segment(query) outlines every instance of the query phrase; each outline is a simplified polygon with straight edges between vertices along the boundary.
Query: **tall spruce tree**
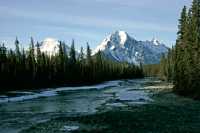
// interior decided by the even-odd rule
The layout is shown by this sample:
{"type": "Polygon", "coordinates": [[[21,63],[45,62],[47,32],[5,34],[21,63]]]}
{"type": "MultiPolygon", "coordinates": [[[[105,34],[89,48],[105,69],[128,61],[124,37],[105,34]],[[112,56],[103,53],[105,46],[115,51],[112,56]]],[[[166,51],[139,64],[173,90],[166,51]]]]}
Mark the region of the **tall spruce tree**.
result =
{"type": "Polygon", "coordinates": [[[19,45],[19,41],[17,37],[16,36],[15,45],[16,56],[19,58],[21,54],[20,51],[19,45]]]}
{"type": "Polygon", "coordinates": [[[81,47],[80,51],[79,60],[82,64],[84,60],[84,54],[83,47],[81,47]]]}
{"type": "Polygon", "coordinates": [[[183,8],[179,22],[179,29],[177,41],[174,54],[175,58],[174,71],[175,75],[174,78],[175,90],[181,94],[186,95],[192,96],[196,98],[200,98],[200,88],[199,90],[200,82],[200,52],[200,0],[193,0],[192,5],[192,7],[187,11],[186,7],[183,8]]]}
{"type": "Polygon", "coordinates": [[[70,55],[69,53],[70,58],[70,62],[71,64],[75,64],[76,62],[76,57],[75,44],[74,40],[72,40],[72,42],[70,50],[70,55]]]}
{"type": "Polygon", "coordinates": [[[185,38],[184,40],[186,33],[187,35],[187,9],[185,5],[181,13],[181,18],[179,20],[179,25],[178,27],[179,29],[177,34],[178,36],[177,42],[175,47],[175,51],[176,51],[174,56],[175,56],[174,74],[174,82],[176,89],[176,90],[181,89],[183,88],[180,86],[184,80],[184,78],[186,78],[184,73],[185,71],[184,67],[185,65],[184,58],[183,58],[185,55],[185,51],[186,45],[185,38]]]}
{"type": "Polygon", "coordinates": [[[92,55],[91,57],[92,52],[90,48],[88,41],[87,44],[87,54],[86,52],[87,56],[86,54],[87,63],[88,65],[92,65],[92,55]]]}

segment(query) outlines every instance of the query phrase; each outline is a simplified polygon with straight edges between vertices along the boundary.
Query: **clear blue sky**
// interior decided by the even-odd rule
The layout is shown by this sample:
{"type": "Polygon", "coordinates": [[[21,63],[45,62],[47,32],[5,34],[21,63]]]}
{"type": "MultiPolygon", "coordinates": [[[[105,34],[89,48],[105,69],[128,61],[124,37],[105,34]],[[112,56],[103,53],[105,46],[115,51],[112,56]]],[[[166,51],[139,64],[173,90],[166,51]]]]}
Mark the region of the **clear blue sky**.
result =
{"type": "Polygon", "coordinates": [[[183,6],[185,5],[189,6],[192,0],[0,0],[0,42],[6,42],[7,46],[11,47],[17,35],[22,44],[23,43],[25,47],[29,45],[30,36],[34,36],[35,40],[41,41],[48,37],[56,38],[67,42],[67,44],[71,44],[72,37],[76,42],[76,47],[85,46],[86,42],[88,41],[93,49],[109,34],[117,30],[125,30],[132,36],[138,40],[149,40],[154,37],[156,37],[164,43],[165,43],[169,46],[174,43],[176,39],[177,25],[180,12],[183,6]]]}

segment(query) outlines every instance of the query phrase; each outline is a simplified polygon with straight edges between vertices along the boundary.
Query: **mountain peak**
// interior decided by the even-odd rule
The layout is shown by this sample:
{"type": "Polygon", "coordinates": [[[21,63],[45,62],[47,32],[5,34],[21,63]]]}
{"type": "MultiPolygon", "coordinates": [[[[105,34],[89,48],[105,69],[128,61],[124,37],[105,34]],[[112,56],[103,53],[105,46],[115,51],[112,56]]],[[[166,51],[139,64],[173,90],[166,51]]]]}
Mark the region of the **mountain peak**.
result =
{"type": "Polygon", "coordinates": [[[120,43],[122,45],[124,45],[126,41],[128,36],[127,32],[123,31],[116,31],[114,35],[119,37],[120,43]]]}
{"type": "Polygon", "coordinates": [[[98,52],[98,51],[102,51],[106,49],[107,48],[108,48],[112,50],[118,47],[124,48],[124,46],[128,38],[128,36],[127,32],[119,30],[118,30],[114,32],[108,36],[102,41],[100,45],[98,45],[94,52],[94,54],[98,52]]]}
{"type": "Polygon", "coordinates": [[[151,41],[153,44],[157,46],[161,44],[159,40],[158,39],[154,37],[151,41]]]}
{"type": "Polygon", "coordinates": [[[109,40],[115,43],[119,43],[122,47],[124,45],[128,38],[128,36],[127,32],[119,30],[120,31],[116,31],[109,36],[108,35],[107,40],[109,40]]]}
{"type": "MultiPolygon", "coordinates": [[[[53,56],[59,53],[59,50],[60,44],[59,40],[52,38],[48,38],[44,39],[41,43],[40,50],[42,53],[45,53],[49,56],[53,56]]],[[[68,56],[70,52],[70,47],[67,45],[65,45],[65,47],[64,51],[65,51],[68,56]]],[[[77,53],[76,51],[76,57],[80,56],[79,55],[78,51],[77,53]]]]}
{"type": "Polygon", "coordinates": [[[94,52],[94,54],[100,51],[104,53],[104,56],[112,60],[119,62],[126,62],[139,65],[140,63],[149,64],[155,64],[159,63],[161,55],[167,53],[168,49],[165,45],[161,45],[161,43],[155,38],[152,39],[152,41],[138,41],[133,38],[126,33],[128,32],[122,31],[115,31],[115,32],[111,34],[104,39],[100,45],[98,45],[94,52]]]}
{"type": "Polygon", "coordinates": [[[56,54],[57,52],[58,54],[59,48],[59,44],[58,40],[57,40],[53,38],[46,38],[45,40],[44,38],[44,42],[43,40],[41,47],[40,45],[41,52],[46,53],[51,56],[56,54]]]}

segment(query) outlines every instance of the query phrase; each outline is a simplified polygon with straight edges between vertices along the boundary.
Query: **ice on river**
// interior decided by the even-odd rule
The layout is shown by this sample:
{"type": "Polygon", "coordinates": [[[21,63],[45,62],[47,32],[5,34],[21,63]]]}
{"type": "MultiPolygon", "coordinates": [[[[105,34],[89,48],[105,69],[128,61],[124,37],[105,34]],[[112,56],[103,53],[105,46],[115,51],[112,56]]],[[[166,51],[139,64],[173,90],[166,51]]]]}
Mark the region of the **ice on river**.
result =
{"type": "Polygon", "coordinates": [[[66,126],[68,125],[64,126],[61,130],[62,131],[68,131],[69,132],[74,131],[79,129],[79,126],[66,126]]]}
{"type": "Polygon", "coordinates": [[[58,92],[64,91],[77,90],[83,90],[98,89],[102,89],[108,87],[120,86],[119,85],[119,83],[122,81],[117,80],[115,81],[109,81],[101,84],[89,86],[75,87],[64,87],[53,89],[48,89],[42,90],[39,92],[23,92],[23,93],[19,91],[20,92],[15,91],[17,92],[13,92],[11,93],[21,94],[23,95],[13,97],[9,97],[3,96],[0,95],[0,103],[11,102],[16,102],[21,101],[34,99],[44,97],[49,97],[58,95],[58,92]]]}
{"type": "MultiPolygon", "coordinates": [[[[46,122],[59,117],[86,115],[95,113],[99,111],[104,111],[112,109],[120,108],[124,108],[140,104],[147,103],[151,101],[148,90],[144,88],[146,83],[156,81],[152,79],[135,79],[133,80],[122,80],[106,82],[98,85],[78,87],[65,87],[50,89],[42,89],[38,91],[26,91],[28,92],[18,91],[12,92],[8,95],[0,95],[0,132],[5,131],[5,133],[16,133],[24,129],[27,129],[40,123],[46,122]]],[[[80,125],[74,124],[65,123],[63,126],[58,127],[59,132],[69,132],[81,127],[80,125]]]]}
{"type": "Polygon", "coordinates": [[[29,100],[41,97],[46,97],[55,96],[58,94],[54,91],[43,91],[43,92],[27,95],[25,95],[13,97],[0,98],[0,103],[11,102],[15,102],[20,101],[29,100]]]}
{"type": "Polygon", "coordinates": [[[143,91],[138,91],[140,90],[136,91],[122,91],[118,93],[117,94],[118,99],[121,101],[151,101],[151,100],[148,95],[148,94],[143,91]]]}

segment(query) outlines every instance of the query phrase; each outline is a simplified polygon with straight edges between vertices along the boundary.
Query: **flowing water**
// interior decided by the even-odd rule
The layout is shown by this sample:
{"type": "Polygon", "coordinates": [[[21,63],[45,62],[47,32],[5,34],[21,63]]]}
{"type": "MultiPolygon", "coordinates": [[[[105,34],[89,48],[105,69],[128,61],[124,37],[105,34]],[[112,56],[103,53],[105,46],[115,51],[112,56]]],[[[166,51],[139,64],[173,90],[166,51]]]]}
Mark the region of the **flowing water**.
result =
{"type": "Polygon", "coordinates": [[[95,113],[99,111],[105,111],[111,109],[128,106],[138,106],[154,101],[150,98],[151,92],[147,89],[149,83],[160,82],[159,80],[148,78],[143,79],[123,80],[111,81],[100,84],[91,86],[77,87],[66,87],[50,89],[42,89],[39,91],[30,91],[26,92],[18,91],[7,93],[9,94],[0,95],[0,133],[16,133],[28,128],[39,123],[42,123],[54,118],[60,117],[75,116],[91,114],[95,113]]]}

